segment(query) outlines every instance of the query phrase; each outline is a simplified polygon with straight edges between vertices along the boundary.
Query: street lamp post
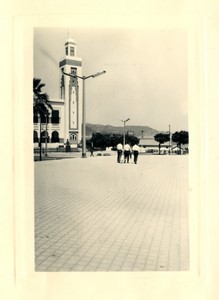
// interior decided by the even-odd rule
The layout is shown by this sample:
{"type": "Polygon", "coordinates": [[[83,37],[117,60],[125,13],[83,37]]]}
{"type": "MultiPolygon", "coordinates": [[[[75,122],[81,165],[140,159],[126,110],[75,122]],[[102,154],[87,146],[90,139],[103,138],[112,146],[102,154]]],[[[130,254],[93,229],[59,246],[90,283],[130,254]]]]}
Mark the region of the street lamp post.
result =
{"type": "Polygon", "coordinates": [[[39,137],[39,145],[40,157],[40,161],[42,161],[42,146],[41,131],[41,124],[42,120],[41,119],[41,115],[39,116],[40,120],[40,124],[39,137]]]}
{"type": "Polygon", "coordinates": [[[123,148],[124,150],[125,142],[125,123],[131,119],[129,118],[125,120],[120,120],[124,123],[123,134],[123,148]]]}
{"type": "Polygon", "coordinates": [[[47,111],[46,116],[46,126],[45,141],[45,156],[48,156],[47,149],[47,145],[48,139],[47,141],[48,137],[48,132],[47,134],[48,126],[48,118],[49,114],[47,111]]]}
{"type": "Polygon", "coordinates": [[[106,71],[102,71],[88,76],[81,76],[83,77],[76,75],[71,74],[63,72],[62,72],[63,74],[69,76],[73,78],[78,78],[82,80],[83,80],[83,96],[82,117],[82,158],[86,158],[86,111],[85,86],[85,80],[89,78],[94,78],[98,76],[102,75],[107,72],[106,71]]]}

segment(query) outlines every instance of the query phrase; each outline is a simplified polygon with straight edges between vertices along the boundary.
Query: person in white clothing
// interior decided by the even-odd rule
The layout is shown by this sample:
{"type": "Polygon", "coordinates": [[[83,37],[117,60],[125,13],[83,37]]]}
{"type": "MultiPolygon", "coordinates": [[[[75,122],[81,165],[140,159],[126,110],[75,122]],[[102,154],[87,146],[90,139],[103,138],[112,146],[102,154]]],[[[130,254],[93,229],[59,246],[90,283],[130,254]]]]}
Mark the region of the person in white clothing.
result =
{"type": "Polygon", "coordinates": [[[126,163],[126,160],[128,164],[129,162],[130,152],[130,148],[129,144],[125,144],[124,149],[124,163],[126,163]]]}
{"type": "Polygon", "coordinates": [[[122,149],[123,147],[121,143],[120,142],[117,146],[117,161],[119,164],[121,159],[122,153],[122,149]]]}
{"type": "Polygon", "coordinates": [[[137,164],[138,156],[140,149],[138,145],[136,144],[135,144],[132,149],[133,151],[134,159],[134,163],[137,164]]]}

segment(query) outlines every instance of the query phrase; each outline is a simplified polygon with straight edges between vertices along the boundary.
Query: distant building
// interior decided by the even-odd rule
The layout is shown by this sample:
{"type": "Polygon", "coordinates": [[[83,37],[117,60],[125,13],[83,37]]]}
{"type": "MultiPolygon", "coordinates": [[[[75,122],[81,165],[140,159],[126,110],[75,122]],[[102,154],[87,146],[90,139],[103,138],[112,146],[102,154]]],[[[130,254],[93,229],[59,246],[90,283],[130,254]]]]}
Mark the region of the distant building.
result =
{"type": "MultiPolygon", "coordinates": [[[[159,153],[159,143],[155,141],[154,136],[144,136],[144,137],[140,139],[139,144],[141,151],[141,152],[152,153],[159,153]]],[[[161,154],[168,154],[170,150],[170,153],[179,154],[188,154],[189,152],[189,144],[183,145],[182,144],[180,150],[179,148],[176,144],[171,141],[169,142],[168,142],[161,144],[160,151],[161,154]]]]}
{"type": "Polygon", "coordinates": [[[189,144],[181,145],[181,148],[180,148],[175,144],[174,144],[171,150],[173,152],[171,153],[181,154],[179,153],[184,154],[188,154],[189,152],[189,144]]]}
{"type": "MultiPolygon", "coordinates": [[[[65,53],[64,57],[60,60],[59,65],[60,91],[60,99],[50,99],[53,109],[46,123],[46,118],[41,120],[42,121],[41,132],[41,140],[44,144],[47,136],[47,140],[48,148],[54,148],[64,144],[68,140],[72,148],[76,148],[81,141],[82,135],[82,80],[63,75],[62,71],[80,76],[82,76],[82,59],[77,56],[77,49],[75,41],[73,39],[69,38],[65,44],[63,51],[65,53]],[[47,133],[45,132],[47,127],[47,133]]],[[[39,117],[34,114],[34,137],[35,147],[37,147],[40,135],[39,117]]]]}
{"type": "MultiPolygon", "coordinates": [[[[141,150],[141,152],[152,153],[159,153],[159,143],[155,141],[154,136],[145,136],[139,140],[139,146],[141,150]]],[[[168,153],[172,146],[172,144],[168,142],[161,144],[161,154],[166,154],[168,153]]]]}

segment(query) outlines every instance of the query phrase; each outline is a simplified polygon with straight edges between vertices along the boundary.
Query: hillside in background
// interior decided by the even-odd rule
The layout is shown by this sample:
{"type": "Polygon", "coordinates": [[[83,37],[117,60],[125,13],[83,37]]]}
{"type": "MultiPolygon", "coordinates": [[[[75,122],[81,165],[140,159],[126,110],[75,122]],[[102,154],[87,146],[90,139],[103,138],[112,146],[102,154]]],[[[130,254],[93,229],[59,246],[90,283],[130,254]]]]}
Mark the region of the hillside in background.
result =
{"type": "MultiPolygon", "coordinates": [[[[92,136],[93,133],[102,133],[119,134],[123,134],[123,128],[122,126],[118,127],[109,125],[91,124],[88,123],[86,126],[86,132],[87,136],[92,136]]],[[[127,131],[132,131],[135,137],[141,137],[142,135],[142,130],[144,136],[153,136],[158,133],[160,132],[148,126],[128,126],[128,124],[125,128],[127,133],[127,131]]]]}

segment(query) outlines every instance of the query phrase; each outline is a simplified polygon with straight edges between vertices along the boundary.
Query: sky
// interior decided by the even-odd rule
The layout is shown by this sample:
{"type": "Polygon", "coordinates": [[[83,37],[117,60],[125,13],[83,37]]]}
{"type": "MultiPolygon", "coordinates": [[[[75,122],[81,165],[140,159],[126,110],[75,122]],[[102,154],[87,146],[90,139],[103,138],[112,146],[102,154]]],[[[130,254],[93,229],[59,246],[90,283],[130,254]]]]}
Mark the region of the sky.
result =
{"type": "Polygon", "coordinates": [[[59,61],[65,57],[65,49],[64,45],[68,37],[73,38],[77,45],[77,56],[82,58],[82,73],[86,76],[106,70],[104,75],[86,80],[86,96],[87,118],[88,123],[118,126],[123,126],[121,120],[130,119],[127,125],[149,126],[159,131],[168,131],[171,125],[171,131],[188,130],[188,105],[187,42],[187,36],[185,31],[176,29],[160,30],[153,30],[124,28],[48,28],[39,27],[34,29],[34,77],[40,78],[46,85],[44,89],[51,99],[60,97],[59,92],[59,61]]]}

